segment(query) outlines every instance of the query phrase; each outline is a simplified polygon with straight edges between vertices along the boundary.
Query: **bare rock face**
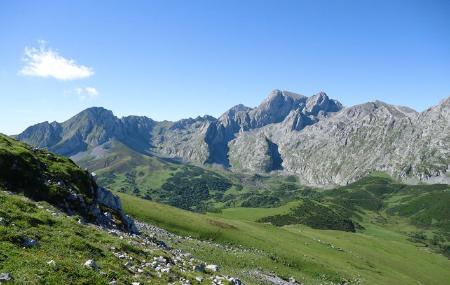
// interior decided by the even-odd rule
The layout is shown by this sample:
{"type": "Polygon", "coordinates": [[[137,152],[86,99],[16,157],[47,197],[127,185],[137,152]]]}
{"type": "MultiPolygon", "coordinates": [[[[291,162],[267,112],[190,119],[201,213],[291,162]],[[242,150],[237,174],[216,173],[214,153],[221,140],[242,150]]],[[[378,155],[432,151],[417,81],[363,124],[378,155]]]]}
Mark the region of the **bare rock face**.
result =
{"type": "Polygon", "coordinates": [[[450,146],[450,98],[421,113],[405,107],[391,105],[377,101],[345,108],[338,101],[331,99],[324,92],[308,97],[287,91],[273,90],[261,104],[253,108],[237,105],[227,111],[217,119],[209,116],[186,119],[175,122],[156,122],[148,118],[133,116],[119,119],[109,111],[102,108],[92,108],[63,123],[43,123],[29,128],[17,137],[21,140],[81,160],[85,149],[94,149],[114,138],[137,152],[204,164],[218,164],[236,171],[261,172],[281,171],[297,175],[303,184],[318,185],[347,184],[375,170],[385,171],[406,182],[449,182],[450,146]]]}
{"type": "MultiPolygon", "coordinates": [[[[374,102],[348,108],[343,110],[334,116],[320,121],[316,124],[306,127],[302,132],[291,132],[282,137],[279,142],[282,147],[284,160],[283,165],[288,172],[296,173],[304,184],[324,185],[331,184],[344,184],[365,175],[373,170],[383,170],[392,173],[389,164],[399,162],[400,153],[396,146],[398,141],[412,126],[416,113],[412,112],[406,112],[400,109],[381,102],[374,102]]],[[[401,164],[397,164],[395,168],[402,168],[401,164]]]]}
{"type": "Polygon", "coordinates": [[[193,119],[186,119],[173,123],[166,127],[159,127],[158,132],[154,132],[152,139],[153,151],[158,154],[166,157],[177,158],[181,160],[202,163],[206,161],[208,157],[208,145],[204,140],[209,128],[217,120],[210,116],[206,116],[193,119]]]}
{"type": "Polygon", "coordinates": [[[133,219],[125,214],[122,208],[120,199],[110,191],[105,189],[99,186],[96,190],[96,198],[95,200],[96,204],[100,206],[100,208],[106,208],[110,212],[103,212],[95,210],[93,211],[97,217],[97,219],[100,223],[109,227],[114,227],[114,222],[112,219],[112,215],[117,215],[121,223],[122,230],[132,233],[139,233],[133,219]]]}

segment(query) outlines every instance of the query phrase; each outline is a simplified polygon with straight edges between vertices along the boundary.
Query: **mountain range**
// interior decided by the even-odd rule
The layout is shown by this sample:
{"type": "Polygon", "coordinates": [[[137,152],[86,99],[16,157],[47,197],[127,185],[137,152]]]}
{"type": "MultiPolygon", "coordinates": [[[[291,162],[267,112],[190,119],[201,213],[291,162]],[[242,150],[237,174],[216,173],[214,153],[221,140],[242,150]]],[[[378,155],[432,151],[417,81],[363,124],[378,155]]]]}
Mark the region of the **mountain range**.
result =
{"type": "Polygon", "coordinates": [[[428,182],[450,182],[450,98],[422,112],[417,112],[407,107],[397,106],[378,101],[347,107],[322,92],[309,97],[287,91],[273,90],[261,104],[253,108],[237,104],[217,118],[210,116],[184,119],[174,122],[153,120],[143,116],[116,117],[112,111],[97,107],[87,109],[64,122],[44,122],[30,127],[15,137],[24,142],[71,158],[76,162],[89,160],[91,164],[100,161],[104,164],[96,168],[107,168],[111,159],[105,159],[118,144],[137,154],[157,158],[165,161],[186,162],[202,165],[216,165],[235,172],[252,173],[275,173],[295,175],[303,185],[327,186],[348,184],[374,171],[382,171],[402,181],[411,183],[428,182]]]}
{"type": "Polygon", "coordinates": [[[449,150],[449,99],[421,113],[410,109],[377,101],[347,108],[323,93],[308,97],[285,91],[274,90],[257,108],[236,105],[218,118],[207,116],[173,122],[158,122],[146,117],[131,116],[120,118],[104,108],[90,108],[62,123],[46,122],[31,127],[13,138],[0,134],[0,283],[23,284],[38,280],[50,284],[229,284],[276,284],[280,285],[323,284],[447,284],[449,279],[450,233],[450,185],[432,182],[448,182],[449,150]],[[327,191],[310,185],[331,186],[327,191]]]}

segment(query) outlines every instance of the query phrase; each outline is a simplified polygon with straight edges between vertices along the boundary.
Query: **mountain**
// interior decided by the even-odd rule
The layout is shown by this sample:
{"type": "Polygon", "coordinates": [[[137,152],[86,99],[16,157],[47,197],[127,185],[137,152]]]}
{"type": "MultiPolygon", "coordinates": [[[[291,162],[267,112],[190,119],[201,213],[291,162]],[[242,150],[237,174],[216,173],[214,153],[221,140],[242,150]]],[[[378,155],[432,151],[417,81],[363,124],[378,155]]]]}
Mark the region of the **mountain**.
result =
{"type": "MultiPolygon", "coordinates": [[[[450,194],[448,185],[408,185],[400,184],[380,173],[376,173],[355,183],[329,191],[306,189],[295,189],[303,198],[276,207],[266,208],[229,208],[222,212],[199,214],[120,193],[120,200],[108,191],[97,186],[91,175],[66,158],[27,145],[0,134],[0,284],[7,284],[50,284],[263,284],[293,285],[308,284],[447,284],[450,277],[449,266],[450,240],[449,207],[450,194]],[[129,231],[131,218],[121,219],[124,211],[140,221],[132,224],[139,232],[129,231]],[[119,201],[123,202],[123,209],[114,207],[119,201]]],[[[205,175],[196,168],[190,170],[189,177],[196,178],[205,175]]],[[[282,178],[293,183],[294,179],[282,178]]]]}
{"type": "Polygon", "coordinates": [[[261,104],[253,108],[237,104],[218,118],[207,116],[185,119],[175,122],[158,122],[148,118],[131,116],[122,118],[115,117],[111,111],[101,108],[89,108],[63,123],[45,122],[28,128],[17,136],[18,139],[38,147],[42,147],[63,155],[69,156],[77,162],[100,159],[113,140],[140,154],[182,162],[189,162],[202,165],[217,165],[235,171],[251,173],[283,173],[297,176],[303,185],[344,185],[364,176],[373,171],[384,171],[397,178],[410,183],[425,182],[449,182],[450,146],[449,99],[421,113],[408,108],[377,101],[344,108],[338,101],[330,99],[324,91],[309,97],[286,91],[274,90],[261,104]]]}

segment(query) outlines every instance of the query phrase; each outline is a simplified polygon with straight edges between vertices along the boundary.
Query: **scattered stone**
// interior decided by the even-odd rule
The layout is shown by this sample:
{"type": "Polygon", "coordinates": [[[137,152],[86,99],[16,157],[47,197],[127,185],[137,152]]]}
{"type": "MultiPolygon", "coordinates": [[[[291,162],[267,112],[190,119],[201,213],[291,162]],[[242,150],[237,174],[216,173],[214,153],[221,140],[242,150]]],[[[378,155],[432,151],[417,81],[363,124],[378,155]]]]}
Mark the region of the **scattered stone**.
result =
{"type": "Polygon", "coordinates": [[[166,258],[165,258],[161,256],[157,257],[155,257],[154,260],[160,263],[164,264],[168,263],[167,262],[166,258]]]}
{"type": "Polygon", "coordinates": [[[94,270],[98,270],[99,268],[95,261],[91,259],[89,260],[87,260],[84,264],[84,266],[90,269],[94,270]]]}
{"type": "Polygon", "coordinates": [[[219,266],[217,265],[211,264],[209,265],[208,265],[204,268],[208,271],[213,272],[218,272],[219,270],[219,266]]]}
{"type": "Polygon", "coordinates": [[[0,283],[6,282],[12,280],[12,277],[10,273],[0,273],[0,283]]]}
{"type": "Polygon", "coordinates": [[[105,212],[103,213],[106,218],[108,219],[112,219],[112,216],[110,212],[105,212]]]}
{"type": "Polygon", "coordinates": [[[46,263],[50,266],[56,266],[56,262],[53,260],[51,260],[46,263]]]}
{"type": "Polygon", "coordinates": [[[38,241],[34,239],[24,236],[22,237],[23,241],[22,239],[22,245],[27,248],[31,248],[37,245],[38,243],[38,241]]]}
{"type": "Polygon", "coordinates": [[[236,285],[242,285],[242,282],[237,278],[232,277],[228,278],[228,280],[231,284],[236,285]]]}
{"type": "Polygon", "coordinates": [[[199,272],[205,272],[205,264],[197,264],[199,265],[194,265],[193,268],[194,271],[199,272]]]}
{"type": "Polygon", "coordinates": [[[196,276],[198,277],[195,277],[196,281],[201,282],[203,282],[204,278],[200,276],[196,276]]]}

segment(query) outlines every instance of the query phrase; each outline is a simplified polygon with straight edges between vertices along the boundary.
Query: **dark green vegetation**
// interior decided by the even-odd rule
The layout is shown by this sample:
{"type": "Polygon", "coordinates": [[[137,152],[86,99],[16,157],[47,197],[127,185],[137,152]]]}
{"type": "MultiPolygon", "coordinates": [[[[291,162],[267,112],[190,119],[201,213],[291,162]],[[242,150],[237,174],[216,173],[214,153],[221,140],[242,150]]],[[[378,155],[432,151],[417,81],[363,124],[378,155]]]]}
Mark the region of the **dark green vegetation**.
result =
{"type": "Polygon", "coordinates": [[[355,223],[350,219],[343,216],[338,212],[314,200],[304,199],[300,205],[293,209],[288,214],[271,216],[265,217],[259,220],[261,222],[269,222],[275,225],[280,226],[295,224],[304,224],[317,229],[323,229],[340,230],[352,232],[355,232],[356,228],[355,223]]]}
{"type": "Polygon", "coordinates": [[[363,230],[361,224],[371,216],[371,222],[381,225],[388,224],[400,218],[405,219],[408,224],[418,229],[411,232],[405,232],[412,240],[421,242],[433,249],[450,257],[450,185],[408,185],[402,184],[382,174],[375,173],[349,185],[331,190],[319,192],[313,195],[313,198],[303,199],[301,204],[285,214],[265,217],[259,221],[264,222],[269,222],[279,226],[293,224],[304,224],[316,229],[331,229],[348,231],[363,230]]]}
{"type": "Polygon", "coordinates": [[[186,166],[169,178],[167,180],[161,187],[162,192],[159,197],[168,199],[168,204],[185,209],[191,209],[199,211],[206,209],[205,200],[213,197],[222,198],[224,192],[233,185],[224,177],[213,172],[207,171],[199,167],[191,166],[186,166]]]}

